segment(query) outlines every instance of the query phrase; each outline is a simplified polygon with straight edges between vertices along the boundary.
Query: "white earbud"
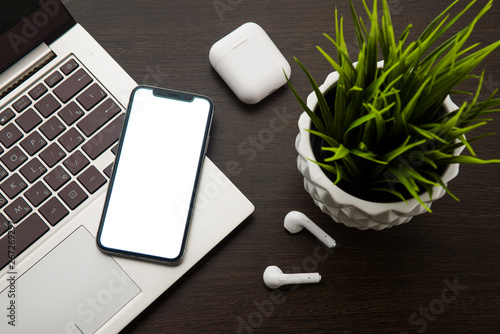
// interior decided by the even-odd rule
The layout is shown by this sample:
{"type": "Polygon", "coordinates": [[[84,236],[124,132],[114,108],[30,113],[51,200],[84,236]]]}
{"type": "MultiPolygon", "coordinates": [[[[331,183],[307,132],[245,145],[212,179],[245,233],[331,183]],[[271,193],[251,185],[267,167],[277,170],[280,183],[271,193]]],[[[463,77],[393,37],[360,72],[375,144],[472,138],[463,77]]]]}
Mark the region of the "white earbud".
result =
{"type": "Polygon", "coordinates": [[[283,285],[292,284],[317,283],[321,281],[321,276],[317,273],[291,274],[284,274],[280,268],[276,266],[268,266],[264,272],[263,277],[264,282],[266,286],[272,289],[276,289],[283,285]]]}
{"type": "Polygon", "coordinates": [[[336,246],[336,241],[315,224],[306,216],[302,213],[297,211],[290,211],[286,216],[284,220],[284,226],[291,234],[297,233],[303,229],[304,227],[308,230],[328,247],[332,248],[336,246]]]}

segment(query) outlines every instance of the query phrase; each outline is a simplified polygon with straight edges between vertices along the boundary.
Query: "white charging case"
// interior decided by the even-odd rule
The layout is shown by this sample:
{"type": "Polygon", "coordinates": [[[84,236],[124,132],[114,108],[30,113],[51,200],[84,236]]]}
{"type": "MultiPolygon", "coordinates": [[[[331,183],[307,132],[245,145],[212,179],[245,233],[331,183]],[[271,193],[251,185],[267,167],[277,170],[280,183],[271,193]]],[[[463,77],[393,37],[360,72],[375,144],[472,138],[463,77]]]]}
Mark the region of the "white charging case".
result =
{"type": "Polygon", "coordinates": [[[210,63],[217,72],[241,101],[248,104],[256,104],[286,83],[285,73],[289,78],[291,74],[291,66],[264,30],[256,23],[250,22],[244,24],[215,43],[211,48],[209,54],[210,63]]]}

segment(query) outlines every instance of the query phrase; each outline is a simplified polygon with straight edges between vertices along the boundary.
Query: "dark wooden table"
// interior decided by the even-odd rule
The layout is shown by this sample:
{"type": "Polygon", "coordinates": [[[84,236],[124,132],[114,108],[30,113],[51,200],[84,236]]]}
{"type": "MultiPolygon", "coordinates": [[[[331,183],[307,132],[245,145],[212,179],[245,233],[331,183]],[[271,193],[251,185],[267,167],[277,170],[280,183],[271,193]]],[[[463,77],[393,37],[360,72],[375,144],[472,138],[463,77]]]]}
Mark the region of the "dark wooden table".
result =
{"type": "MultiPolygon", "coordinates": [[[[345,17],[346,40],[354,46],[355,41],[348,1],[304,0],[273,1],[257,0],[162,1],[158,0],[66,0],[67,6],[76,19],[95,37],[138,83],[154,85],[206,94],[215,101],[216,111],[208,155],[257,207],[253,215],[128,326],[122,333],[476,333],[500,333],[500,165],[462,166],[459,176],[451,183],[451,190],[461,199],[459,203],[447,195],[433,205],[434,213],[421,215],[405,225],[383,231],[360,231],[334,222],[317,208],[303,188],[303,179],[296,167],[295,139],[300,108],[289,89],[285,86],[255,106],[240,103],[207,61],[210,45],[246,21],[255,21],[264,28],[292,65],[292,81],[304,98],[311,90],[293,57],[297,56],[320,82],[332,69],[315,48],[317,44],[331,49],[322,32],[334,35],[334,7],[345,17]],[[293,236],[283,229],[283,219],[290,210],[301,210],[342,244],[333,254],[326,253],[312,236],[305,232],[293,236]],[[286,271],[317,271],[324,277],[320,284],[283,288],[274,293],[262,283],[262,274],[267,265],[276,264],[286,271]]],[[[414,23],[412,37],[417,36],[451,1],[421,0],[389,0],[396,32],[401,33],[408,23],[414,23]]],[[[496,3],[477,26],[470,41],[486,44],[500,39],[498,24],[500,5],[496,3]]],[[[481,64],[487,70],[485,92],[491,92],[500,86],[500,49],[481,64]]],[[[500,158],[500,140],[497,134],[475,143],[477,155],[484,158],[500,158]]],[[[487,1],[480,0],[447,36],[462,29],[487,1]]],[[[500,114],[485,129],[485,133],[500,128],[500,114]]],[[[473,91],[476,83],[471,81],[461,87],[473,91]]],[[[462,0],[452,12],[457,13],[468,1],[462,0]]],[[[355,0],[355,6],[362,12],[361,0],[355,0]]]]}

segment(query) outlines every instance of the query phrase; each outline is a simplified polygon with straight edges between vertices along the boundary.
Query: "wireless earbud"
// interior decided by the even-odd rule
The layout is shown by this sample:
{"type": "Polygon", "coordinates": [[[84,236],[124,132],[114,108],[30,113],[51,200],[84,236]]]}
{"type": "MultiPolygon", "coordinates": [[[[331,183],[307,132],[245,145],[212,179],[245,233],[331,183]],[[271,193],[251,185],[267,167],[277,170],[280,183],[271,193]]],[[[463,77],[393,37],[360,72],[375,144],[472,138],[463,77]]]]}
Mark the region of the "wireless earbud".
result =
{"type": "Polygon", "coordinates": [[[268,266],[264,272],[263,277],[264,282],[267,287],[274,289],[281,287],[282,285],[293,284],[300,284],[317,283],[321,281],[321,276],[317,273],[291,274],[284,274],[280,268],[276,266],[268,266]]]}
{"type": "Polygon", "coordinates": [[[284,226],[290,233],[294,234],[300,232],[304,227],[308,230],[328,247],[332,248],[336,246],[336,241],[327,234],[320,228],[315,224],[306,216],[302,213],[297,211],[290,211],[286,216],[284,220],[284,226]]]}

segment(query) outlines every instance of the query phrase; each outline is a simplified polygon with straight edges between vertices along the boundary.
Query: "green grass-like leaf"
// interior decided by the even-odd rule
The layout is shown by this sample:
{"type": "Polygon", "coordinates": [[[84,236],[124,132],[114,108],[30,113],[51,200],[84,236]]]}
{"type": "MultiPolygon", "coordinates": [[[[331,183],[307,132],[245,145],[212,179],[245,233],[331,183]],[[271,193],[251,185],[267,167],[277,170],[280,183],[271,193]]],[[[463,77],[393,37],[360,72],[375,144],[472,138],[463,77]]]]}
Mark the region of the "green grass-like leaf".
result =
{"type": "Polygon", "coordinates": [[[499,159],[484,160],[476,156],[472,143],[492,133],[482,134],[467,138],[471,131],[477,132],[492,119],[486,115],[500,111],[500,99],[495,97],[497,89],[484,100],[480,101],[485,74],[477,75],[472,73],[484,59],[500,46],[500,40],[483,47],[478,44],[467,45],[469,38],[478,22],[492,6],[492,0],[480,9],[471,22],[449,38],[437,45],[472,7],[476,1],[471,1],[454,16],[450,15],[451,9],[458,5],[459,0],[455,1],[436,17],[414,41],[408,41],[412,25],[408,25],[397,38],[387,0],[374,0],[371,8],[362,0],[364,12],[368,25],[358,13],[350,0],[350,13],[359,50],[355,67],[344,39],[344,22],[335,7],[335,38],[323,34],[336,50],[336,59],[318,45],[319,52],[339,75],[339,80],[329,93],[322,94],[316,82],[302,63],[295,59],[307,77],[318,100],[317,108],[311,111],[298,94],[287,77],[287,82],[300,105],[309,116],[315,128],[307,131],[323,140],[323,151],[332,153],[328,158],[315,162],[324,169],[336,175],[334,183],[349,184],[360,192],[390,194],[398,201],[413,197],[430,212],[419,196],[426,192],[432,197],[432,187],[442,187],[455,199],[442,180],[440,174],[450,164],[479,164],[500,163],[499,159]],[[462,103],[459,108],[447,114],[443,112],[443,101],[451,93],[470,98],[462,103]],[[474,91],[457,91],[455,87],[466,80],[478,80],[478,86],[474,91]],[[454,156],[453,151],[464,145],[472,156],[454,156]],[[334,103],[328,104],[325,94],[334,94],[334,103]],[[384,65],[377,65],[379,53],[383,56],[384,65]],[[378,17],[378,10],[381,6],[382,17],[378,17]]]}

